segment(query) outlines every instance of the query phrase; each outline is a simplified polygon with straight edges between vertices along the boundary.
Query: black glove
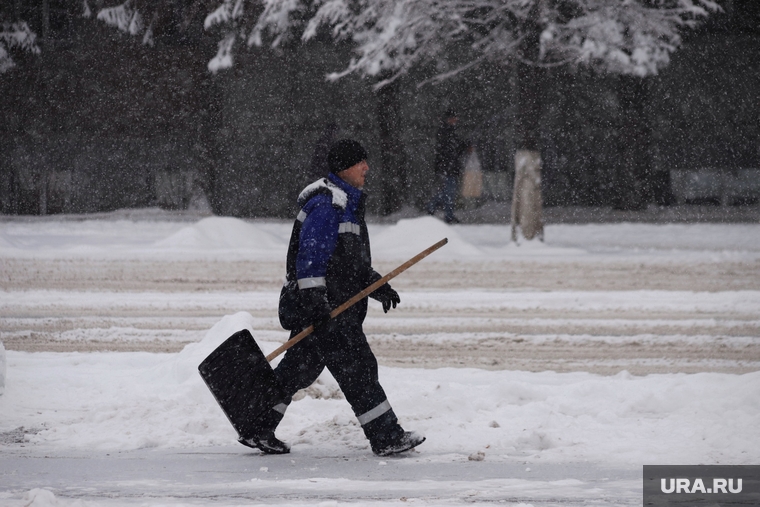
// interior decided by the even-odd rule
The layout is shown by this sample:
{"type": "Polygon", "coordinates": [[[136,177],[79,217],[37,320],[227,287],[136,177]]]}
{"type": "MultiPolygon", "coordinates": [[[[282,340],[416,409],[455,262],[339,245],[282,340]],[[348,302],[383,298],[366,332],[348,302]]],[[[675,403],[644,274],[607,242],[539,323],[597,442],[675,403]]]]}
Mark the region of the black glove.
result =
{"type": "Polygon", "coordinates": [[[287,330],[300,330],[309,324],[304,324],[305,319],[299,290],[296,281],[287,281],[283,286],[281,290],[278,307],[278,315],[282,327],[287,330]]]}
{"type": "Polygon", "coordinates": [[[371,297],[382,303],[383,310],[386,314],[391,308],[395,308],[400,302],[400,296],[387,282],[371,294],[371,297]]]}
{"type": "Polygon", "coordinates": [[[317,287],[315,288],[304,289],[301,291],[302,301],[302,305],[305,316],[307,316],[310,324],[314,325],[315,329],[324,325],[330,320],[331,307],[330,307],[327,295],[327,289],[324,287],[317,287]]]}

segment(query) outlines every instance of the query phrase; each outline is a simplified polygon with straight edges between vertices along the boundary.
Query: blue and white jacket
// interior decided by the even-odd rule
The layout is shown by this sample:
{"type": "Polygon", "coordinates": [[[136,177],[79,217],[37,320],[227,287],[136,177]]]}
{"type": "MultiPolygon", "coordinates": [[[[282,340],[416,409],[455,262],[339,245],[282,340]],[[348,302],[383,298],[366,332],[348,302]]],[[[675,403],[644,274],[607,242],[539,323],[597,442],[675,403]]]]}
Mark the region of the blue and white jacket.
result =
{"type": "MultiPolygon", "coordinates": [[[[381,277],[371,266],[370,242],[364,217],[366,194],[345,182],[333,173],[307,186],[298,197],[299,212],[293,227],[287,258],[287,282],[297,281],[298,290],[306,290],[317,287],[326,287],[331,306],[336,307],[381,277]]],[[[366,315],[367,303],[366,298],[345,312],[346,317],[361,323],[366,315]]]]}

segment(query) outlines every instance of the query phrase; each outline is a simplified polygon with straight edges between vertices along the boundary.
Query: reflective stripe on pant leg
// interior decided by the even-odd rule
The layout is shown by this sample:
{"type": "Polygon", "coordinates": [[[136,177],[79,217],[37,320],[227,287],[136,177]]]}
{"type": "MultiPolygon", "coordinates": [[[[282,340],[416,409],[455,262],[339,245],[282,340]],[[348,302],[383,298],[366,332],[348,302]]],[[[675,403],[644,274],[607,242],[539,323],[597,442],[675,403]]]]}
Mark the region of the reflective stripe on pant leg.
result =
{"type": "Polygon", "coordinates": [[[289,406],[283,403],[281,403],[274,406],[273,409],[274,410],[284,415],[288,407],[289,406]]]}
{"type": "Polygon", "coordinates": [[[391,409],[389,401],[387,399],[372,409],[356,417],[358,418],[359,424],[363,426],[370,422],[379,417],[391,409]]]}

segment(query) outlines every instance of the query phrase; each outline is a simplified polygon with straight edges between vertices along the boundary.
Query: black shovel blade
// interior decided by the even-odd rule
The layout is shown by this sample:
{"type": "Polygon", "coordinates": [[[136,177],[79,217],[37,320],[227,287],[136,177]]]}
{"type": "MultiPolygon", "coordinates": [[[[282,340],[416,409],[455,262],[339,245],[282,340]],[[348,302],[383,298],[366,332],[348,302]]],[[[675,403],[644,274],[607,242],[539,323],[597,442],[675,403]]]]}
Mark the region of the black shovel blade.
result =
{"type": "Polygon", "coordinates": [[[201,376],[225,414],[240,437],[249,438],[258,435],[262,422],[276,404],[282,403],[285,399],[283,391],[271,367],[249,331],[241,330],[230,337],[209,355],[198,367],[201,376]]]}

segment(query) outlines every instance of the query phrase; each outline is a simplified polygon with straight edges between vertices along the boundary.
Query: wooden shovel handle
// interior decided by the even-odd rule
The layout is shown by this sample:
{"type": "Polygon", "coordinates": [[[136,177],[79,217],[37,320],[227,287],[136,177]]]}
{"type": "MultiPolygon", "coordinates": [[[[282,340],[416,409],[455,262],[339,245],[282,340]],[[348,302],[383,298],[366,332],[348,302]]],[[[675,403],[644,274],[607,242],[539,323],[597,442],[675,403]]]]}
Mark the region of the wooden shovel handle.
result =
{"type": "MultiPolygon", "coordinates": [[[[445,238],[418,254],[393,270],[330,312],[330,319],[334,318],[393,278],[446,244],[449,240],[445,238]]],[[[306,337],[313,332],[315,326],[311,325],[266,356],[267,361],[271,361],[283,352],[291,347],[306,337]]]]}

